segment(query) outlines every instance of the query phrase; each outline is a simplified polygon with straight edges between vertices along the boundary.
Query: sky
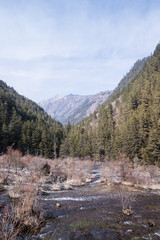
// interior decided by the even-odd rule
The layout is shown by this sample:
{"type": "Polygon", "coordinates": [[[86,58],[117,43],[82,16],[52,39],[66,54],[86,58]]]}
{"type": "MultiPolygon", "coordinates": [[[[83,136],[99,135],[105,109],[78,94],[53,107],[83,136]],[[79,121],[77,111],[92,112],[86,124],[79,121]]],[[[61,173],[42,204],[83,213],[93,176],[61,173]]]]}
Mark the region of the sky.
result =
{"type": "Polygon", "coordinates": [[[95,94],[101,91],[109,90],[113,90],[117,85],[121,79],[130,69],[137,60],[152,54],[156,46],[160,41],[160,0],[13,0],[0,0],[0,79],[4,81],[22,95],[37,102],[58,95],[78,94],[83,95],[95,94]]]}

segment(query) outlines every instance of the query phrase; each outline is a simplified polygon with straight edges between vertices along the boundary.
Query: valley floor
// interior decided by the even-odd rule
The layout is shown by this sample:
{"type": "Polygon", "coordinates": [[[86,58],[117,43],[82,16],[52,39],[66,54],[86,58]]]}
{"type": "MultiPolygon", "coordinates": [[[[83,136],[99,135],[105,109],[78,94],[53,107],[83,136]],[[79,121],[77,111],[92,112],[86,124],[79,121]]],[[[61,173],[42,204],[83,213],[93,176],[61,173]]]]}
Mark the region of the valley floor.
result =
{"type": "MultiPolygon", "coordinates": [[[[122,185],[117,179],[113,184],[107,184],[107,182],[102,182],[104,175],[102,172],[103,165],[94,165],[93,162],[88,162],[70,159],[62,161],[62,160],[48,161],[48,164],[54,165],[50,173],[44,172],[45,165],[45,171],[49,171],[48,166],[43,159],[36,159],[28,156],[27,161],[29,161],[28,170],[24,166],[23,169],[12,167],[8,171],[5,167],[1,168],[1,179],[3,182],[0,186],[0,212],[1,216],[0,227],[1,232],[5,238],[0,236],[0,240],[27,240],[31,239],[40,240],[110,240],[148,239],[153,240],[160,239],[160,190],[155,190],[131,187],[122,185]],[[13,203],[17,203],[15,212],[6,207],[13,203]],[[7,236],[6,229],[10,230],[13,225],[15,228],[11,233],[10,237],[7,236]],[[35,225],[36,230],[29,233],[25,229],[31,229],[35,225]],[[17,226],[21,227],[20,231],[13,237],[17,226]],[[13,223],[13,217],[15,213],[17,221],[13,223]],[[10,218],[6,213],[6,209],[8,209],[10,218]],[[8,175],[4,180],[4,174],[8,175]],[[35,164],[38,160],[39,166],[35,164]],[[43,170],[39,176],[40,169],[43,170]],[[37,169],[32,169],[34,165],[37,169]],[[80,177],[83,181],[78,180],[80,177]],[[76,172],[77,168],[80,171],[76,172]]],[[[25,159],[19,158],[23,164],[25,159]]]]}

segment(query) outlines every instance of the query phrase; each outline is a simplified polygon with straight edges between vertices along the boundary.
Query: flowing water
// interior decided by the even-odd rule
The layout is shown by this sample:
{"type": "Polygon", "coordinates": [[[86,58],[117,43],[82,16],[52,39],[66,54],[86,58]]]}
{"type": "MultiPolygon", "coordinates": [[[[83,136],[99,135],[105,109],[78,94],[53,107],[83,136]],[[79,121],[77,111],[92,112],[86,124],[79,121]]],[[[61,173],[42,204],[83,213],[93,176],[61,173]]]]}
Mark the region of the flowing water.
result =
{"type": "Polygon", "coordinates": [[[158,192],[144,191],[143,190],[127,189],[122,193],[120,194],[118,188],[112,188],[103,183],[97,183],[96,181],[99,177],[99,173],[98,169],[93,170],[94,178],[91,183],[89,183],[82,187],[78,187],[73,190],[54,192],[41,198],[41,206],[43,210],[43,215],[47,222],[46,226],[41,231],[39,239],[64,240],[102,240],[123,239],[121,240],[130,239],[160,239],[160,197],[158,192]],[[129,198],[129,204],[133,212],[133,214],[129,216],[125,215],[122,211],[122,194],[124,195],[123,198],[129,198]],[[56,208],[57,201],[61,207],[56,208]],[[154,226],[150,226],[152,222],[154,226]]]}

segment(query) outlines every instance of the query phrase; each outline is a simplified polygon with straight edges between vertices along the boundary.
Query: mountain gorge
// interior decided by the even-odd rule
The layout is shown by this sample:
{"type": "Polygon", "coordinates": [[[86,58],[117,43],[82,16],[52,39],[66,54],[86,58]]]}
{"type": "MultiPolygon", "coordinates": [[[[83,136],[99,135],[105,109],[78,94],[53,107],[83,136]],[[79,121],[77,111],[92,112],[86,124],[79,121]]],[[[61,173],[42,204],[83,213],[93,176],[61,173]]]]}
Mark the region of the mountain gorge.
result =
{"type": "Polygon", "coordinates": [[[71,94],[63,97],[59,96],[55,96],[55,97],[48,100],[42,101],[38,104],[53,118],[54,118],[59,121],[63,124],[66,125],[69,121],[72,125],[87,117],[97,109],[100,105],[104,103],[112,92],[113,91],[105,91],[92,95],[75,95],[71,94]]]}

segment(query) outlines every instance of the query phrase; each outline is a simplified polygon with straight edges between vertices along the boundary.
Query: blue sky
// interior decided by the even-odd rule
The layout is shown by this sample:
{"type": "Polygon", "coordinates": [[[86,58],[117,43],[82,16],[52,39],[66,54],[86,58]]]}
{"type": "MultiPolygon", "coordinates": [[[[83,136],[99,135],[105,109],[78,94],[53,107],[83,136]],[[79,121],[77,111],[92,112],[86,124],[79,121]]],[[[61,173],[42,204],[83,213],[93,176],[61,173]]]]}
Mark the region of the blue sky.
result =
{"type": "Polygon", "coordinates": [[[160,1],[156,0],[27,0],[0,0],[0,79],[4,80],[7,84],[13,87],[21,94],[37,102],[57,95],[78,94],[93,94],[101,91],[114,89],[123,76],[127,73],[137,59],[140,59],[151,54],[160,40],[160,1]]]}

